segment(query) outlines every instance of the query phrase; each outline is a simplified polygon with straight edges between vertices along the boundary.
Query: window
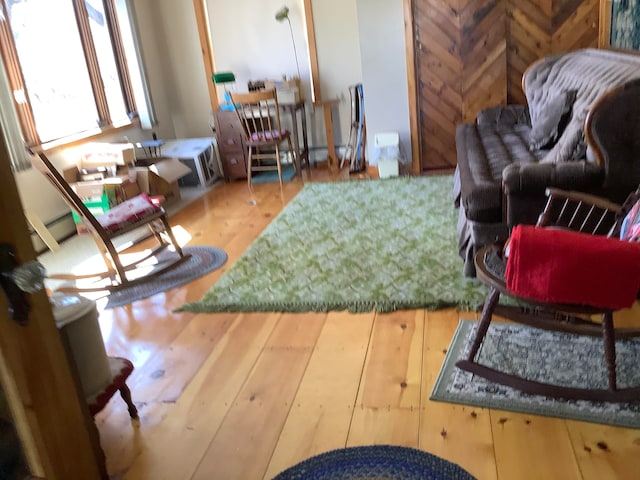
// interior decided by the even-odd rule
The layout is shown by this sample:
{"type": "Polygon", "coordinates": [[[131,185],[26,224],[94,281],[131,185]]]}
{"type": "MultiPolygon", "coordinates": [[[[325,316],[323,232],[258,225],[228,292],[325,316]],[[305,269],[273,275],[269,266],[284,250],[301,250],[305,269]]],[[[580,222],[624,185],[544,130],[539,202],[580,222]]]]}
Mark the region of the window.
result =
{"type": "MultiPolygon", "coordinates": [[[[123,39],[128,40],[132,32],[121,32],[118,14],[123,2],[115,0],[0,0],[0,50],[23,138],[26,144],[31,147],[53,142],[64,143],[64,139],[76,139],[93,133],[131,124],[138,116],[129,69],[137,61],[136,52],[128,52],[133,58],[127,60],[123,39]]],[[[140,78],[141,72],[132,72],[135,78],[140,78]]]]}

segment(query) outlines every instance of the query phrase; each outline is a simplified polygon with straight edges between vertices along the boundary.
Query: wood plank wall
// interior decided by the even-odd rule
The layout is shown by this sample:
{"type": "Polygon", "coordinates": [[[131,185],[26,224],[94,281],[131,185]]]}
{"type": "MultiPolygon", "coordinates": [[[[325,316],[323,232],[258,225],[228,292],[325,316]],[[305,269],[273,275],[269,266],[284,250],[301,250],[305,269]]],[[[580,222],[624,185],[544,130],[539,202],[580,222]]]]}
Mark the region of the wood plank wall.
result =
{"type": "Polygon", "coordinates": [[[508,0],[506,6],[507,10],[508,52],[507,56],[508,84],[508,103],[527,103],[521,87],[522,76],[528,65],[546,55],[590,47],[596,48],[598,44],[599,14],[600,0],[508,0]]]}
{"type": "Polygon", "coordinates": [[[530,63],[545,55],[586,47],[596,47],[598,42],[599,0],[412,0],[417,103],[421,172],[453,169],[456,165],[455,130],[457,124],[472,121],[482,108],[508,103],[525,103],[525,98],[521,88],[521,76],[530,63]]]}

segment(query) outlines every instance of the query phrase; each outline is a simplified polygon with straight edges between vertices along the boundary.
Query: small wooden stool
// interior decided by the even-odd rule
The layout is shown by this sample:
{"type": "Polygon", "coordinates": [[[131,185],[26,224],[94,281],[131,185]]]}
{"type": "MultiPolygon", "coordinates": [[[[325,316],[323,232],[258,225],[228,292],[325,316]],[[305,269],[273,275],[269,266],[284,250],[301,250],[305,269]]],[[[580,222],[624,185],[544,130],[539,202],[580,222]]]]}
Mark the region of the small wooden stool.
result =
{"type": "Polygon", "coordinates": [[[134,369],[133,364],[127,359],[119,357],[108,357],[109,366],[112,374],[113,379],[111,383],[104,388],[104,390],[86,398],[89,406],[90,415],[94,416],[102,410],[117,391],[119,391],[122,398],[127,405],[129,414],[132,419],[138,419],[138,412],[136,406],[133,404],[129,387],[126,385],[126,381],[134,369]]]}

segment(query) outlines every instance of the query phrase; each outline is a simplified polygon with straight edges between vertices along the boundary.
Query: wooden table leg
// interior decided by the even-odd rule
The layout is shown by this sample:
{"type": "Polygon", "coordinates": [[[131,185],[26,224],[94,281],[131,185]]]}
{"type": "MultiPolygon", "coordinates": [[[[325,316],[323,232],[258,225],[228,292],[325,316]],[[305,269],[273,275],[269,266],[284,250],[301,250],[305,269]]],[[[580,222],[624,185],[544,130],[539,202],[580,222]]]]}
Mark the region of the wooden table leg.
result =
{"type": "Polygon", "coordinates": [[[332,113],[332,103],[324,103],[323,106],[323,110],[325,127],[325,131],[327,143],[328,153],[328,161],[330,169],[338,169],[338,160],[337,155],[335,149],[335,145],[333,128],[332,113]]]}
{"type": "Polygon", "coordinates": [[[333,106],[337,104],[339,100],[335,99],[334,100],[322,101],[318,101],[314,103],[314,107],[322,106],[324,118],[325,132],[328,152],[327,156],[328,165],[331,170],[339,169],[339,162],[335,148],[335,142],[333,128],[332,110],[333,106]]]}
{"type": "Polygon", "coordinates": [[[288,108],[290,113],[292,121],[292,140],[294,151],[294,162],[297,176],[301,177],[301,162],[299,144],[297,115],[295,106],[288,108]]]}

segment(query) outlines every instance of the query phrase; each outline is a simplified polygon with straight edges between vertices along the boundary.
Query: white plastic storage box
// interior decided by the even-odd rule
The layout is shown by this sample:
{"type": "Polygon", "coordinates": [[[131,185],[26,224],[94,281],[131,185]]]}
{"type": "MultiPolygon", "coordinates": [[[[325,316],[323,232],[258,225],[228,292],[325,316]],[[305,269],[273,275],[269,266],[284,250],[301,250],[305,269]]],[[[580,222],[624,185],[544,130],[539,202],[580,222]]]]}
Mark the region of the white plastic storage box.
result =
{"type": "Polygon", "coordinates": [[[380,178],[386,178],[399,175],[400,148],[399,141],[399,134],[396,132],[387,132],[385,133],[379,133],[374,136],[374,150],[373,155],[374,163],[377,163],[379,175],[380,178]]]}

